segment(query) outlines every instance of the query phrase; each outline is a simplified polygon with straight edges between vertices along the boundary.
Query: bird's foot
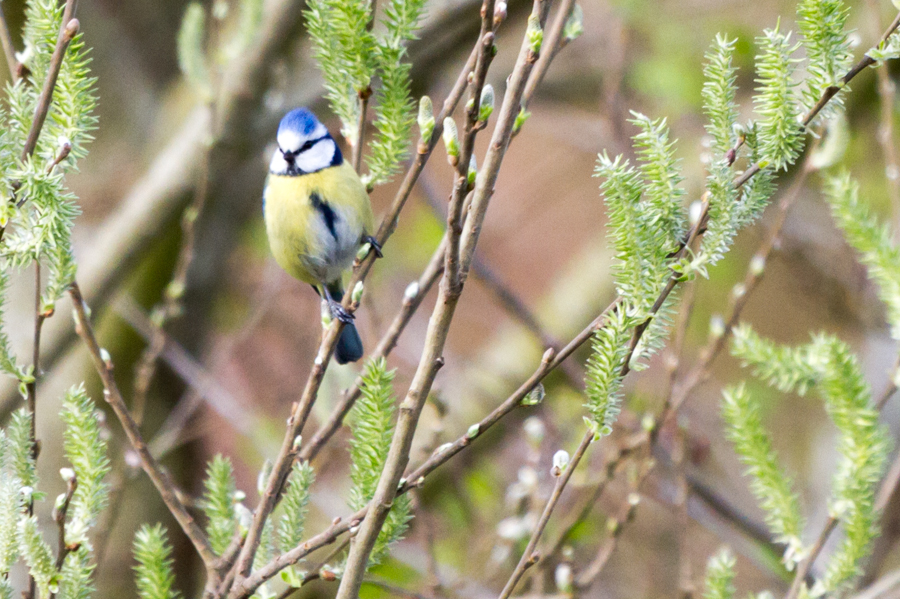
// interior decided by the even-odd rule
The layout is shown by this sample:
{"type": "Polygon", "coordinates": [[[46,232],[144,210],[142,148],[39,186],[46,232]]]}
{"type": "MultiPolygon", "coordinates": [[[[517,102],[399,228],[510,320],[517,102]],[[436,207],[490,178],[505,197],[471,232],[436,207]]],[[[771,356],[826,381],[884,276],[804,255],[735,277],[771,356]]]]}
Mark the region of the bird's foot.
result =
{"type": "Polygon", "coordinates": [[[368,235],[363,237],[363,241],[369,244],[372,252],[374,252],[377,258],[383,258],[383,255],[381,245],[377,241],[374,236],[368,235]]]}
{"type": "Polygon", "coordinates": [[[355,317],[352,313],[348,311],[338,302],[334,300],[328,300],[328,303],[332,318],[336,319],[346,324],[350,324],[354,321],[355,317]]]}

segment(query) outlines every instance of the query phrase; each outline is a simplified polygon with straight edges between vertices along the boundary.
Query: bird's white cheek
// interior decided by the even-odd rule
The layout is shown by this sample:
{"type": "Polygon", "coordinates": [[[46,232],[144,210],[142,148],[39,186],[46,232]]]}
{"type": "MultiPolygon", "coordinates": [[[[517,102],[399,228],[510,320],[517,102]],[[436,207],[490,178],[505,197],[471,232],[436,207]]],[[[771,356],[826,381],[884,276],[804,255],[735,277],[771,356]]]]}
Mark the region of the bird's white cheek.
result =
{"type": "Polygon", "coordinates": [[[335,153],[336,146],[334,141],[330,139],[325,139],[315,144],[312,148],[299,154],[296,159],[296,165],[302,172],[309,173],[315,172],[330,166],[335,153]]]}

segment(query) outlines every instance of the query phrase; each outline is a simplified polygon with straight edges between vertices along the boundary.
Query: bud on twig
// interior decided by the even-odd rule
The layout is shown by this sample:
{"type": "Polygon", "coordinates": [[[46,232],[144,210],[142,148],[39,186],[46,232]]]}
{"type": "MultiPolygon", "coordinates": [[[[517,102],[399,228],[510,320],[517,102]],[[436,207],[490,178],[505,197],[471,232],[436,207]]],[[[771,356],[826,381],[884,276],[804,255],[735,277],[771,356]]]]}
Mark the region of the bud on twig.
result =
{"type": "Polygon", "coordinates": [[[431,140],[435,125],[435,119],[433,113],[433,106],[430,97],[426,95],[420,98],[417,120],[418,126],[420,130],[420,142],[427,145],[431,140]]]}
{"type": "Polygon", "coordinates": [[[516,117],[514,122],[513,129],[513,134],[517,134],[521,128],[530,116],[531,113],[527,111],[522,107],[516,117]]]}
{"type": "Polygon", "coordinates": [[[355,286],[351,294],[351,299],[354,304],[359,303],[363,294],[364,290],[364,284],[362,281],[358,281],[355,286]]]}
{"type": "Polygon", "coordinates": [[[455,121],[450,117],[446,117],[443,124],[443,139],[450,164],[455,167],[458,162],[459,150],[459,139],[458,130],[455,121]]]}
{"type": "Polygon", "coordinates": [[[539,54],[543,41],[543,33],[538,16],[532,13],[528,20],[528,26],[526,32],[526,36],[529,46],[530,51],[535,54],[539,54]]]}
{"type": "Polygon", "coordinates": [[[506,19],[508,12],[507,4],[504,0],[499,0],[495,5],[494,12],[494,16],[493,23],[495,27],[501,23],[506,19]]]}
{"type": "Polygon", "coordinates": [[[487,83],[483,88],[481,94],[479,106],[478,121],[485,122],[489,119],[494,109],[495,101],[493,86],[487,83]]]}
{"type": "Polygon", "coordinates": [[[570,461],[570,457],[567,451],[563,450],[558,450],[553,457],[553,465],[551,470],[551,474],[556,477],[560,476],[565,471],[568,466],[570,461]]]}
{"type": "Polygon", "coordinates": [[[573,41],[582,35],[584,31],[583,22],[583,12],[580,6],[576,2],[564,26],[563,33],[563,38],[567,43],[573,41]]]}

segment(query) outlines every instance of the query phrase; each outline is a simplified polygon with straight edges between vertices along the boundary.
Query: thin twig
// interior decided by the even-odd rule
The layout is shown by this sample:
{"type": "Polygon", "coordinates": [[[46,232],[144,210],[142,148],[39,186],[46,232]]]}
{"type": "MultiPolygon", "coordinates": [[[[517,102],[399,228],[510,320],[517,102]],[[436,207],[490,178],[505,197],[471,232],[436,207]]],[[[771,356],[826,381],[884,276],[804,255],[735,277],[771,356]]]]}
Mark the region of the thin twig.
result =
{"type": "Polygon", "coordinates": [[[205,534],[195,521],[179,498],[174,483],[151,454],[141,435],[139,428],[128,411],[124,400],[112,374],[111,367],[103,357],[92,326],[86,312],[86,306],[77,282],[73,282],[69,291],[73,303],[76,321],[76,331],[83,340],[104,386],[104,396],[118,418],[129,441],[139,457],[143,468],[157,489],[167,507],[195,548],[209,572],[217,558],[205,534]]]}
{"type": "MultiPolygon", "coordinates": [[[[472,272],[482,285],[494,295],[503,309],[518,321],[537,338],[543,346],[557,348],[562,346],[561,342],[543,326],[521,297],[512,288],[508,286],[486,261],[476,256],[472,264],[472,272]]],[[[441,205],[436,193],[428,179],[424,179],[421,184],[428,204],[439,218],[446,220],[446,211],[441,205]]],[[[579,389],[583,383],[583,377],[577,366],[571,362],[564,362],[561,367],[573,388],[579,389]]]]}
{"type": "Polygon", "coordinates": [[[445,271],[447,281],[452,293],[461,291],[459,244],[462,233],[463,219],[463,204],[469,190],[468,173],[477,134],[487,123],[479,121],[480,102],[488,70],[494,56],[494,0],[484,0],[481,10],[482,21],[475,67],[472,73],[463,135],[455,166],[455,177],[447,212],[447,228],[448,246],[446,254],[445,271]]]}
{"type": "Polygon", "coordinates": [[[540,557],[535,551],[538,542],[563,492],[575,469],[594,439],[594,431],[588,430],[584,435],[576,451],[567,467],[557,478],[556,484],[552,493],[546,504],[539,520],[518,563],[499,596],[499,599],[509,599],[522,576],[528,568],[536,563],[540,557]]]}
{"type": "Polygon", "coordinates": [[[57,525],[58,533],[58,549],[56,563],[56,570],[60,571],[69,552],[75,548],[67,545],[65,538],[65,529],[67,512],[77,486],[77,480],[73,473],[67,480],[66,490],[62,504],[56,509],[54,509],[54,519],[57,525]]]}
{"type": "Polygon", "coordinates": [[[11,79],[14,83],[19,77],[19,68],[20,64],[16,56],[15,48],[2,5],[0,5],[0,40],[8,65],[11,79]]]}
{"type": "Polygon", "coordinates": [[[618,541],[627,524],[634,519],[637,507],[640,502],[639,489],[643,482],[649,475],[651,468],[646,468],[635,481],[622,509],[621,515],[608,523],[609,536],[601,546],[596,557],[575,580],[574,586],[579,589],[585,589],[590,587],[603,570],[617,546],[618,541]]]}
{"type": "MultiPolygon", "coordinates": [[[[358,93],[359,111],[357,126],[356,141],[352,149],[352,163],[354,170],[361,175],[362,162],[364,143],[368,104],[369,99],[372,93],[371,87],[358,93]]],[[[374,9],[372,13],[374,17],[374,9]]]]}
{"type": "MultiPolygon", "coordinates": [[[[400,309],[372,354],[372,359],[387,357],[395,347],[400,336],[429,291],[443,273],[446,238],[435,252],[419,279],[408,287],[400,309]]],[[[361,393],[362,377],[357,377],[352,386],[346,390],[329,416],[314,434],[309,442],[303,445],[299,457],[300,461],[309,461],[314,459],[325,445],[341,426],[344,419],[361,393]]]]}
{"type": "Polygon", "coordinates": [[[75,0],[67,0],[61,30],[59,34],[56,46],[50,60],[47,77],[40,94],[31,127],[21,154],[21,161],[25,160],[32,155],[35,149],[50,107],[56,83],[66,52],[70,43],[79,32],[80,24],[77,19],[66,17],[74,12],[75,0]]]}
{"type": "Polygon", "coordinates": [[[838,527],[839,519],[833,516],[830,516],[809,552],[806,558],[798,565],[793,581],[785,599],[795,599],[798,595],[814,562],[823,549],[830,535],[838,527]]]}
{"type": "Polygon", "coordinates": [[[275,506],[299,450],[298,442],[300,433],[310,413],[343,326],[341,320],[335,319],[324,333],[310,373],[299,401],[293,404],[284,439],[260,500],[253,515],[253,519],[235,566],[236,581],[246,578],[249,574],[255,554],[258,548],[265,522],[275,506]]]}
{"type": "Polygon", "coordinates": [[[32,458],[36,461],[39,451],[39,445],[36,435],[36,427],[37,383],[40,376],[40,343],[43,324],[46,319],[51,313],[45,313],[42,309],[42,298],[41,265],[39,260],[35,260],[34,265],[34,318],[32,364],[32,381],[26,384],[26,402],[31,421],[30,428],[30,438],[32,458]]]}
{"type": "Polygon", "coordinates": [[[567,21],[575,4],[575,0],[561,0],[552,24],[547,28],[542,45],[542,52],[530,76],[523,93],[522,108],[526,109],[538,87],[542,83],[551,63],[561,49],[567,45],[568,40],[562,36],[567,21]]]}
{"type": "MultiPolygon", "coordinates": [[[[573,515],[567,523],[563,525],[555,540],[548,545],[546,550],[541,552],[539,564],[552,562],[560,553],[565,543],[576,527],[586,520],[592,511],[594,506],[603,494],[608,485],[613,479],[617,470],[627,459],[635,448],[635,443],[626,443],[617,449],[613,456],[607,459],[603,467],[603,474],[600,480],[596,482],[588,497],[583,502],[581,508],[572,511],[573,515]]],[[[639,441],[642,445],[645,434],[641,433],[639,441]]]]}
{"type": "Polygon", "coordinates": [[[724,349],[729,338],[751,296],[762,280],[765,269],[760,267],[766,264],[775,248],[779,245],[782,231],[790,210],[799,197],[810,174],[817,170],[813,163],[813,152],[810,152],[792,185],[779,202],[778,213],[764,241],[757,250],[746,273],[740,289],[740,293],[732,294],[730,301],[729,314],[725,320],[722,332],[711,339],[701,351],[697,362],[691,370],[670,387],[669,403],[675,411],[686,399],[694,389],[709,377],[711,365],[724,349]]]}
{"type": "MultiPolygon", "coordinates": [[[[209,192],[209,175],[211,159],[211,146],[207,146],[197,172],[198,181],[195,187],[193,200],[182,215],[182,237],[181,244],[172,278],[166,288],[164,301],[154,309],[150,320],[153,328],[153,333],[135,368],[134,391],[131,410],[134,418],[138,425],[142,424],[149,388],[156,371],[158,360],[165,346],[165,326],[168,321],[180,315],[182,310],[181,302],[187,283],[187,276],[195,254],[196,223],[206,203],[209,192]]],[[[212,116],[209,134],[214,135],[214,116],[212,116]]],[[[210,114],[215,115],[215,107],[210,105],[210,114]]]]}

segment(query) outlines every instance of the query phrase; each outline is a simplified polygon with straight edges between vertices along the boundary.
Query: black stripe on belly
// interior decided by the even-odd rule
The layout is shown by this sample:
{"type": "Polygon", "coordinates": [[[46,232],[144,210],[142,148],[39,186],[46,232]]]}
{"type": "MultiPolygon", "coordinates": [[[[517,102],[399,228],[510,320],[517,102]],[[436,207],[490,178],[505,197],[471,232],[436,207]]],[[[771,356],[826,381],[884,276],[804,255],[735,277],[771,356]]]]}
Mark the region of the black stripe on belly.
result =
{"type": "Polygon", "coordinates": [[[333,209],[325,202],[321,198],[317,193],[313,192],[310,196],[310,200],[312,205],[321,215],[329,232],[336,241],[337,239],[336,224],[337,216],[333,209]]]}

